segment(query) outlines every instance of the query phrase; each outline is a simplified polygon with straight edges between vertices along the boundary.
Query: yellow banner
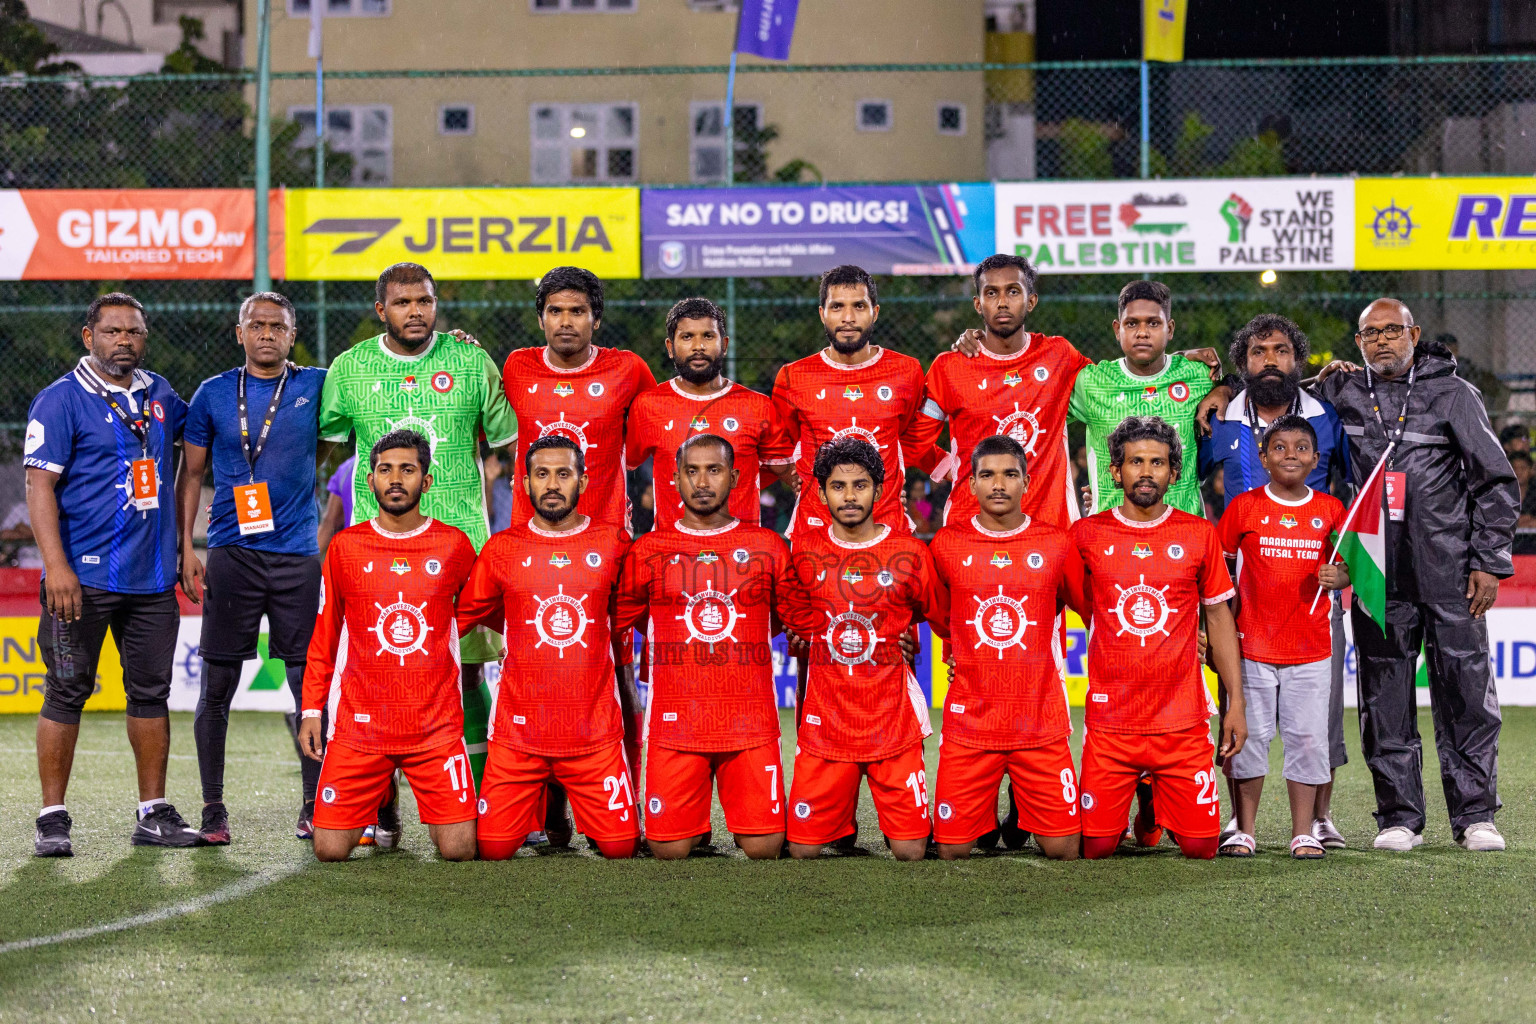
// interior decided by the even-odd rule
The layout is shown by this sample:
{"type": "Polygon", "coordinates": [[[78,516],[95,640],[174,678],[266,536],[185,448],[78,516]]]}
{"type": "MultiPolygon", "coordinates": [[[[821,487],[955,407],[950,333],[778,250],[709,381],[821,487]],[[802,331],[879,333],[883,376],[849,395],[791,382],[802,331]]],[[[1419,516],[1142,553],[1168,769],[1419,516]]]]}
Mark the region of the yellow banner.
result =
{"type": "MultiPolygon", "coordinates": [[[[46,675],[46,670],[37,641],[38,618],[34,617],[0,617],[0,713],[19,713],[36,714],[42,707],[46,675]]],[[[127,708],[120,661],[114,640],[109,632],[101,650],[94,693],[84,706],[87,711],[121,711],[127,708]]]]}
{"type": "Polygon", "coordinates": [[[1536,179],[1525,177],[1444,178],[1363,178],[1356,180],[1356,267],[1361,270],[1536,269],[1536,179]]]}
{"type": "Polygon", "coordinates": [[[1187,0],[1143,0],[1143,61],[1182,62],[1184,58],[1184,43],[1187,18],[1187,0]]]}
{"type": "Polygon", "coordinates": [[[289,280],[373,280],[388,265],[404,261],[422,263],[440,280],[535,278],[559,265],[578,265],[606,278],[637,278],[640,274],[638,188],[484,189],[293,189],[286,193],[286,273],[289,280]]]}

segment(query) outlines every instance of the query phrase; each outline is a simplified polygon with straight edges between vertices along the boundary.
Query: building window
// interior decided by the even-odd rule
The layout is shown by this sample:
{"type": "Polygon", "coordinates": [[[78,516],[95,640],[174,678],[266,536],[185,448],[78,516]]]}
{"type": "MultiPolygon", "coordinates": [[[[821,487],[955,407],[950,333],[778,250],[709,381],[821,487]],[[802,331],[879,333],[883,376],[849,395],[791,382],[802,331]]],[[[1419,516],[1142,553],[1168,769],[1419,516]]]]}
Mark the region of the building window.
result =
{"type": "Polygon", "coordinates": [[[857,106],[857,128],[861,131],[890,131],[892,127],[892,102],[884,100],[860,100],[857,106]]]}
{"type": "MultiPolygon", "coordinates": [[[[725,178],[725,163],[723,102],[697,102],[690,103],[690,158],[691,180],[695,182],[723,182],[725,178]]],[[[762,115],[760,104],[739,104],[734,105],[734,123],[737,178],[742,179],[754,170],[743,166],[743,157],[748,147],[742,140],[759,129],[762,115]]]]}
{"type": "Polygon", "coordinates": [[[388,16],[390,12],[390,0],[286,0],[289,17],[308,18],[312,11],[312,3],[319,2],[326,17],[367,17],[388,16]]]}
{"type": "Polygon", "coordinates": [[[636,180],[638,169],[638,105],[631,103],[597,104],[541,104],[531,107],[532,181],[539,184],[629,182],[636,180]]]}
{"type": "MultiPolygon", "coordinates": [[[[392,183],[392,110],[387,105],[349,105],[326,107],[326,142],[328,151],[347,154],[353,161],[351,184],[361,186],[386,186],[392,183]]],[[[315,108],[290,107],[288,117],[300,125],[301,131],[294,145],[299,149],[312,149],[315,145],[315,108]]]]}
{"type": "Polygon", "coordinates": [[[939,134],[962,136],[966,131],[966,108],[963,104],[953,103],[940,103],[937,108],[937,130],[939,134]]]}
{"type": "Polygon", "coordinates": [[[571,12],[581,13],[592,12],[631,12],[635,10],[637,0],[530,0],[531,8],[535,13],[548,13],[571,12]]]}
{"type": "Polygon", "coordinates": [[[475,130],[474,109],[473,104],[459,104],[441,105],[438,110],[438,133],[444,135],[473,135],[475,130]]]}

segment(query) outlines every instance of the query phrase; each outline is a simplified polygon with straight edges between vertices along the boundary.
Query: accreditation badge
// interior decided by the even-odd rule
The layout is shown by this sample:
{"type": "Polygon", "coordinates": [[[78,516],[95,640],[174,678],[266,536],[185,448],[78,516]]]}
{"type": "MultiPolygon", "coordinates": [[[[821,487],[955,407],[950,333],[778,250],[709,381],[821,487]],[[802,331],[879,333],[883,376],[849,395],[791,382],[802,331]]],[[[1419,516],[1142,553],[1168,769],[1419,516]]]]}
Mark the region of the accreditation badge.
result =
{"type": "Polygon", "coordinates": [[[159,508],[158,493],[158,475],[155,460],[147,457],[132,461],[130,469],[131,500],[134,508],[140,512],[159,508]]]}
{"type": "Polygon", "coordinates": [[[246,536],[270,532],[276,529],[267,484],[264,480],[244,485],[235,485],[233,489],[240,536],[246,536]]]}
{"type": "Polygon", "coordinates": [[[1385,500],[1389,521],[1402,523],[1405,519],[1406,503],[1406,478],[1405,473],[1398,471],[1388,471],[1384,473],[1385,491],[1385,500]]]}

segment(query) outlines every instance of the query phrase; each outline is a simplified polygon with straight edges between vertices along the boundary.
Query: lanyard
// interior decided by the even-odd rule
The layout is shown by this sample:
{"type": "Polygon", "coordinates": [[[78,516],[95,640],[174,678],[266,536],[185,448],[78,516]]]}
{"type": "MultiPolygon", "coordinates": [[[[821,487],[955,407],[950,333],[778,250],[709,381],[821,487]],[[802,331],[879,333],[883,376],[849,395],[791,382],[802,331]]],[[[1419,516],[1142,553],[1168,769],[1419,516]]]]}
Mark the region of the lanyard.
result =
{"type": "Polygon", "coordinates": [[[241,435],[242,448],[251,473],[251,482],[254,483],[254,467],[266,445],[272,424],[278,411],[289,374],[286,365],[275,388],[254,448],[250,445],[249,422],[246,395],[246,385],[247,369],[242,366],[237,373],[237,393],[238,419],[241,435]]]}
{"type": "Polygon", "coordinates": [[[1407,385],[1401,409],[1395,424],[1395,433],[1389,430],[1383,419],[1380,409],[1380,401],[1376,393],[1373,374],[1368,365],[1365,370],[1367,389],[1373,405],[1373,412],[1389,446],[1386,469],[1391,470],[1391,452],[1399,447],[1404,432],[1406,415],[1415,378],[1416,364],[1411,366],[1407,379],[1407,385]]]}
{"type": "Polygon", "coordinates": [[[83,378],[93,392],[106,401],[119,420],[134,436],[140,443],[143,455],[146,459],[149,454],[149,436],[148,423],[146,417],[149,401],[149,392],[146,388],[140,414],[131,417],[121,404],[114,398],[112,393],[89,365],[83,365],[83,378]]]}

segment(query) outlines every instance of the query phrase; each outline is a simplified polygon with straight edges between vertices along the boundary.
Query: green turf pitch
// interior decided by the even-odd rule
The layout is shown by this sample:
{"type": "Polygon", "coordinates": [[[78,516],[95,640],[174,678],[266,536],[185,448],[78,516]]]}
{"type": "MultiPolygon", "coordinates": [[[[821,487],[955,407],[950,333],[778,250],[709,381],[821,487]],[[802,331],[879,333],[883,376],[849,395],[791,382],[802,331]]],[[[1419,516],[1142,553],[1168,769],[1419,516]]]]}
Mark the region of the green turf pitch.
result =
{"type": "MultiPolygon", "coordinates": [[[[1407,856],[1371,852],[1370,778],[1358,758],[1341,772],[1336,815],[1353,848],[1314,865],[1289,861],[1282,786],[1274,785],[1261,812],[1261,854],[1250,861],[1184,862],[1171,847],[1101,863],[1051,864],[1034,855],[999,856],[963,864],[898,864],[883,855],[867,796],[859,817],[874,858],[752,864],[737,857],[609,864],[583,853],[461,865],[435,861],[408,796],[404,850],[356,855],[350,864],[319,866],[290,831],[300,782],[291,744],[277,715],[234,715],[228,783],[235,845],[195,851],[131,850],[132,768],[120,715],[86,716],[70,797],[77,857],[40,862],[29,857],[37,798],[31,718],[0,716],[0,1021],[407,1021],[1107,1021],[1536,1021],[1536,835],[1531,810],[1536,781],[1536,709],[1507,709],[1501,769],[1508,854],[1468,854],[1451,843],[1431,746],[1426,751],[1431,817],[1425,847],[1407,856]],[[16,942],[160,912],[198,899],[221,900],[194,912],[52,945],[17,949],[16,942]]],[[[189,715],[174,715],[170,797],[195,822],[197,782],[189,715]]]]}

